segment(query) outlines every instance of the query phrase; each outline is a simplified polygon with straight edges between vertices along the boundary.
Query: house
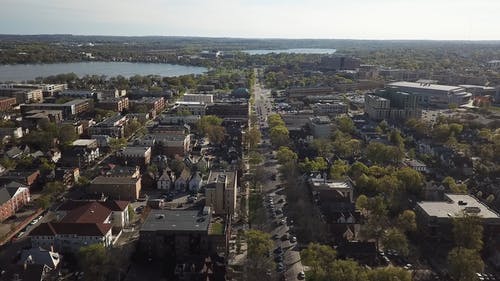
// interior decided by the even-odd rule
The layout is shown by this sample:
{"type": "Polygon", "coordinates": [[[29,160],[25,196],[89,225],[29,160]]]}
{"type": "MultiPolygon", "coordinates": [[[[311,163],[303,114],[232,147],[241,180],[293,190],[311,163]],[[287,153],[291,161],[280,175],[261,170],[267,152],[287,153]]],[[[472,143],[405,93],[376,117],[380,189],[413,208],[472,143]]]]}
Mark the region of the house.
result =
{"type": "Polygon", "coordinates": [[[355,260],[362,264],[371,265],[376,265],[376,260],[378,253],[377,248],[374,242],[347,242],[337,247],[339,258],[346,259],[350,258],[355,260]]]}
{"type": "Polygon", "coordinates": [[[40,247],[49,248],[52,246],[58,251],[65,253],[71,252],[75,253],[83,246],[99,243],[106,247],[111,246],[113,242],[112,231],[112,225],[109,223],[67,223],[50,222],[40,224],[38,227],[31,231],[29,235],[31,239],[32,247],[40,247]]]}
{"type": "Polygon", "coordinates": [[[163,172],[162,176],[158,179],[157,184],[157,189],[165,190],[169,190],[173,187],[175,180],[175,176],[173,172],[168,168],[166,168],[163,172]]]}
{"type": "Polygon", "coordinates": [[[74,184],[78,182],[80,176],[80,172],[79,168],[71,168],[57,167],[55,170],[55,178],[57,181],[61,181],[65,186],[70,187],[74,185],[74,184]]]}
{"type": "Polygon", "coordinates": [[[192,177],[190,181],[189,182],[189,191],[194,192],[198,192],[201,188],[202,182],[202,178],[200,173],[198,172],[196,172],[192,177]]]}
{"type": "Polygon", "coordinates": [[[38,170],[11,170],[4,172],[0,177],[0,184],[2,183],[7,184],[12,181],[18,182],[19,183],[30,188],[31,189],[35,187],[38,183],[38,182],[40,175],[40,171],[38,170]]]}
{"type": "Polygon", "coordinates": [[[62,252],[76,252],[82,246],[99,243],[106,247],[111,246],[121,234],[122,228],[129,223],[128,211],[129,201],[109,201],[68,201],[63,203],[56,211],[56,220],[51,222],[41,224],[30,233],[31,242],[33,247],[53,248],[62,252]]]}
{"type": "Polygon", "coordinates": [[[34,281],[39,281],[48,280],[46,279],[49,275],[51,270],[48,266],[36,264],[30,264],[27,263],[23,264],[12,264],[7,266],[0,274],[0,280],[13,280],[34,281]]]}
{"type": "Polygon", "coordinates": [[[30,202],[30,196],[29,187],[17,182],[11,182],[0,187],[0,222],[1,222],[15,214],[17,210],[25,205],[30,202]]]}
{"type": "Polygon", "coordinates": [[[99,148],[95,139],[79,139],[74,141],[70,147],[63,152],[62,163],[64,165],[78,167],[80,168],[93,163],[100,157],[100,152],[99,148]]]}
{"type": "Polygon", "coordinates": [[[67,201],[60,205],[57,210],[56,213],[58,217],[63,217],[59,222],[84,222],[107,223],[112,223],[113,227],[121,229],[128,225],[130,221],[128,210],[130,203],[129,201],[109,200],[105,200],[103,201],[67,201]]]}
{"type": "Polygon", "coordinates": [[[22,250],[20,259],[17,263],[21,265],[24,264],[32,264],[46,266],[51,270],[55,270],[61,262],[62,256],[58,253],[52,250],[53,249],[47,250],[40,247],[33,248],[27,249],[22,250]]]}
{"type": "Polygon", "coordinates": [[[175,190],[180,191],[185,191],[188,186],[189,180],[191,176],[191,174],[190,170],[186,169],[184,169],[181,173],[179,177],[175,180],[174,186],[175,190]]]}
{"type": "Polygon", "coordinates": [[[414,170],[418,171],[422,173],[428,173],[429,170],[428,169],[426,164],[416,159],[406,159],[404,162],[404,164],[408,167],[412,168],[414,170]]]}
{"type": "Polygon", "coordinates": [[[133,178],[126,176],[99,176],[92,180],[90,186],[87,187],[87,193],[92,194],[103,194],[111,198],[119,200],[127,200],[134,201],[138,199],[140,194],[141,188],[141,177],[133,178]]]}

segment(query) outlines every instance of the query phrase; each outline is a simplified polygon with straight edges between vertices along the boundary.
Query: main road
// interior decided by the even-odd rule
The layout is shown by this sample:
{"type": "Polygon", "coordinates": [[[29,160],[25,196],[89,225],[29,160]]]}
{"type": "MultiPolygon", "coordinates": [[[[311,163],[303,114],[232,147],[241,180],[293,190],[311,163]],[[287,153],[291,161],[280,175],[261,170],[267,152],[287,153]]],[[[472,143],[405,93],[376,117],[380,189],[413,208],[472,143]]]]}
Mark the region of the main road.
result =
{"type": "MultiPolygon", "coordinates": [[[[263,191],[266,195],[264,204],[266,208],[268,223],[268,229],[274,240],[275,248],[281,248],[283,252],[282,256],[283,260],[284,271],[279,274],[279,280],[294,281],[299,280],[299,273],[303,271],[303,267],[300,257],[300,253],[296,248],[297,243],[290,240],[293,235],[289,233],[293,227],[293,222],[287,219],[285,206],[286,202],[286,197],[279,187],[279,177],[275,178],[266,179],[263,185],[263,191]],[[271,198],[273,203],[269,203],[271,198]]],[[[270,143],[267,120],[268,116],[275,113],[272,102],[271,91],[267,89],[260,83],[256,82],[254,86],[255,111],[257,115],[258,124],[262,133],[262,143],[260,151],[264,155],[266,170],[273,175],[277,174],[278,166],[273,149],[270,143]]],[[[256,69],[256,81],[260,80],[256,69]]],[[[277,256],[273,252],[273,258],[277,256]]]]}

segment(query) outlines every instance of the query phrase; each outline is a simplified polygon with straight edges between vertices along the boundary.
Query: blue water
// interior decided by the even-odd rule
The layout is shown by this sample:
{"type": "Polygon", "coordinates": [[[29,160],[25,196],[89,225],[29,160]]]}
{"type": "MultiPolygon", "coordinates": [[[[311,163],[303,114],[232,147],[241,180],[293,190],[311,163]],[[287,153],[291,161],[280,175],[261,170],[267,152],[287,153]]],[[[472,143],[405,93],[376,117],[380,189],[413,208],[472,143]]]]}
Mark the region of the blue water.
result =
{"type": "Polygon", "coordinates": [[[14,81],[19,82],[28,80],[32,80],[36,78],[65,73],[74,73],[80,77],[86,75],[105,75],[109,77],[121,75],[125,77],[130,77],[136,75],[145,75],[178,76],[190,74],[202,74],[208,70],[203,67],[189,66],[160,63],[141,63],[119,62],[78,62],[76,63],[35,64],[4,65],[0,65],[0,81],[14,81]]]}
{"type": "Polygon", "coordinates": [[[287,53],[308,54],[332,54],[336,52],[336,49],[330,49],[310,48],[299,48],[295,49],[286,49],[268,50],[264,49],[248,50],[241,51],[250,55],[263,55],[273,53],[287,53]]]}

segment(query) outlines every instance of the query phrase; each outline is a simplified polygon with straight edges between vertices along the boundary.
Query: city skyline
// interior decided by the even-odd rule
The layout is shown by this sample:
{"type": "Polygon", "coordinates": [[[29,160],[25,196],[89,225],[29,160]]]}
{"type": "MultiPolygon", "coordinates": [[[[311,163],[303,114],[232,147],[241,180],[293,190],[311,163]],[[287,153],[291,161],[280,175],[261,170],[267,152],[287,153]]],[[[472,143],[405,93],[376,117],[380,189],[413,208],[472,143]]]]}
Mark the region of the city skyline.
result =
{"type": "Polygon", "coordinates": [[[168,36],[236,37],[241,38],[309,38],[328,39],[451,40],[500,40],[500,32],[495,21],[495,12],[500,10],[500,2],[485,0],[472,1],[462,0],[432,0],[410,1],[382,0],[376,1],[360,0],[348,2],[319,0],[304,1],[300,0],[283,1],[241,0],[236,1],[224,0],[207,1],[191,0],[149,0],[140,2],[128,0],[123,1],[113,0],[104,2],[95,0],[80,2],[53,0],[40,2],[33,0],[4,0],[0,14],[0,34],[73,34],[77,35],[168,36]]]}

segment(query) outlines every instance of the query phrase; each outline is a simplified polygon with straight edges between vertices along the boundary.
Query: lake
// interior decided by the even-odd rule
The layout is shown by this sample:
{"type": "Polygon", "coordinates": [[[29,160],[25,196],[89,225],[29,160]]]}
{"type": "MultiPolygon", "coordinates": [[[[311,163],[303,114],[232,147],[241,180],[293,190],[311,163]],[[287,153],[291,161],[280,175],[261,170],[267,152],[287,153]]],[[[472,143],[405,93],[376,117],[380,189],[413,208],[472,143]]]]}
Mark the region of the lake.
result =
{"type": "Polygon", "coordinates": [[[44,77],[59,74],[72,72],[81,77],[85,75],[105,75],[109,77],[121,75],[127,78],[136,75],[148,75],[150,74],[164,76],[178,76],[192,74],[201,74],[207,71],[207,68],[201,67],[180,65],[161,63],[142,63],[120,62],[77,62],[75,63],[36,64],[0,65],[0,81],[17,81],[17,82],[35,79],[37,77],[44,77]]]}
{"type": "Polygon", "coordinates": [[[309,48],[297,48],[295,49],[278,49],[274,50],[268,49],[244,50],[242,52],[252,55],[263,55],[273,53],[286,53],[307,54],[332,54],[336,52],[336,49],[331,49],[309,48]]]}

